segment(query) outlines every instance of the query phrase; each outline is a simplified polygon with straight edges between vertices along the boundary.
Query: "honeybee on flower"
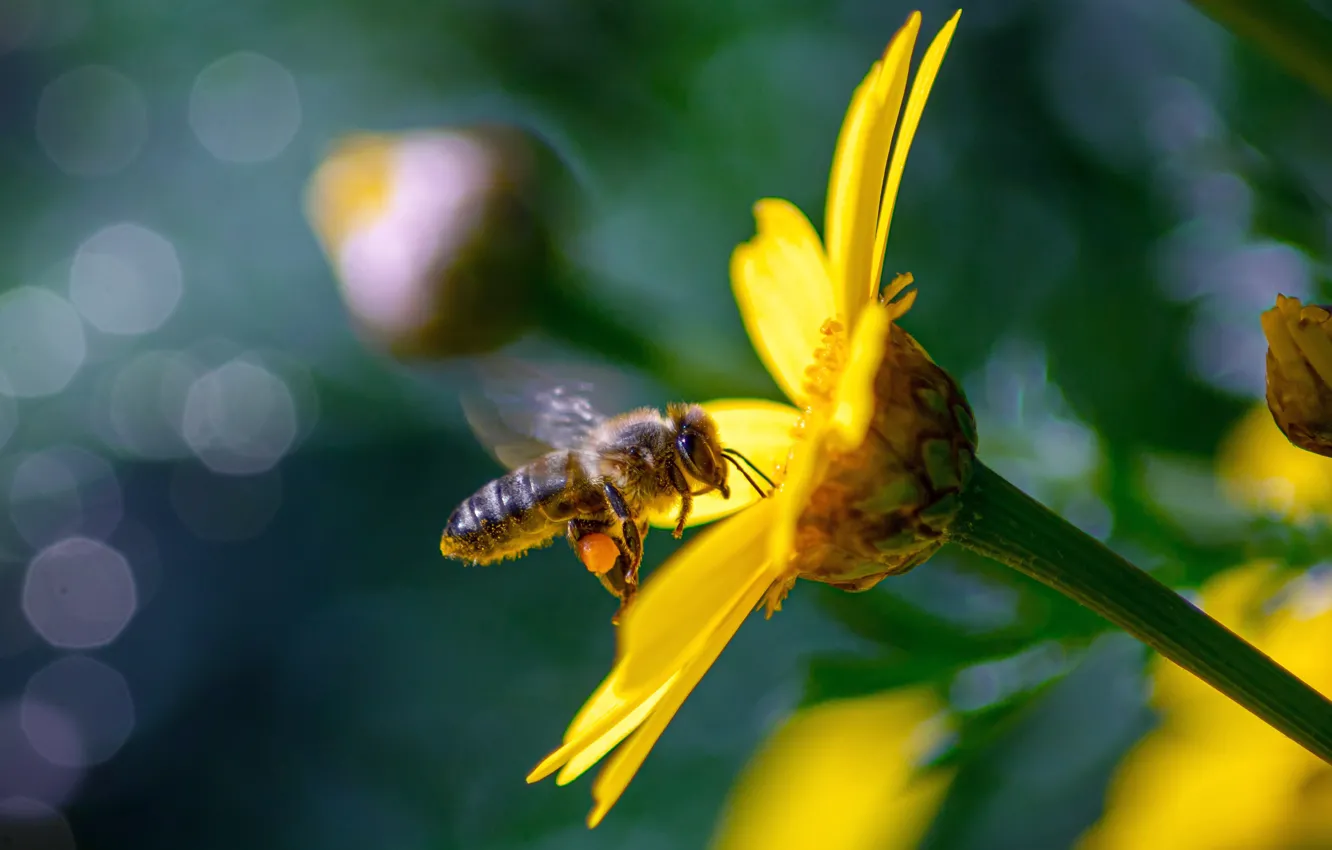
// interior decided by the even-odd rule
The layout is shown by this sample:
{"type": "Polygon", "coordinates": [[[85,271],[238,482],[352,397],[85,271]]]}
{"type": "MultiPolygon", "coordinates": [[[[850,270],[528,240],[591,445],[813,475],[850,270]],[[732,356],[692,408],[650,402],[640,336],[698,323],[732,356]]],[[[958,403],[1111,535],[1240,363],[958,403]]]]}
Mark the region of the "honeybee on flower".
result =
{"type": "Polygon", "coordinates": [[[928,97],[961,14],[950,18],[926,50],[907,96],[908,68],[922,18],[913,12],[853,95],[837,144],[831,171],[822,243],[806,217],[786,200],[766,199],[755,205],[758,234],[732,254],[731,279],[738,306],[757,352],[792,404],[727,401],[726,441],[752,456],[781,457],[777,492],[689,542],[648,580],[619,628],[616,666],[567,729],[563,744],[532,771],[529,782],[557,773],[560,785],[571,781],[615,749],[593,786],[594,806],[587,823],[595,827],[619,798],[666,726],[749,613],[763,601],[774,612],[798,576],[857,591],[920,563],[940,547],[972,468],[976,438],[974,419],[962,391],[896,323],[914,301],[910,275],[900,275],[881,290],[884,248],[907,156],[928,97]]]}

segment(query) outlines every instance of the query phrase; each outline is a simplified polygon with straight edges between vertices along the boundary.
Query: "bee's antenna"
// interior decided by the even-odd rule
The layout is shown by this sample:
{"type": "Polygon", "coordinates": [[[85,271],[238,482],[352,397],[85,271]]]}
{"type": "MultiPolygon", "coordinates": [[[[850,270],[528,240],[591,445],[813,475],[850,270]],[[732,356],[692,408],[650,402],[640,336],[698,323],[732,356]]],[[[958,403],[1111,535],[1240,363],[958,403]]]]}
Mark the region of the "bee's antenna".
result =
{"type": "Polygon", "coordinates": [[[729,455],[724,455],[725,460],[731,462],[753,488],[754,488],[761,498],[766,498],[767,494],[759,486],[739,462],[734,458],[729,455]]]}
{"type": "Polygon", "coordinates": [[[742,461],[768,484],[772,488],[776,488],[775,483],[744,455],[735,449],[726,448],[722,450],[723,457],[734,465],[759,494],[761,498],[768,495],[763,491],[740,463],[742,461]]]}
{"type": "Polygon", "coordinates": [[[737,450],[732,448],[722,449],[722,454],[736,458],[743,462],[773,488],[777,485],[751,461],[744,455],[737,450]]]}

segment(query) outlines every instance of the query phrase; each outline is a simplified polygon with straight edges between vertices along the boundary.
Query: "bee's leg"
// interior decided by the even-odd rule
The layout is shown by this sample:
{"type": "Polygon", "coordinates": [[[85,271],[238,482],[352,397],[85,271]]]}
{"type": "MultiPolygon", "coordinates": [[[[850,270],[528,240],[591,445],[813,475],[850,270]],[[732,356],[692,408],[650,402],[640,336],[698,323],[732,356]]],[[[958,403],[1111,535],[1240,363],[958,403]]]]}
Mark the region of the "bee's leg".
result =
{"type": "Polygon", "coordinates": [[[681,505],[676,526],[672,535],[677,539],[681,538],[689,515],[692,508],[692,495],[689,484],[681,470],[675,465],[671,465],[670,472],[671,486],[677,491],[681,500],[681,505]]]}
{"type": "Polygon", "coordinates": [[[603,482],[603,489],[610,511],[619,522],[621,537],[630,557],[626,566],[633,574],[635,585],[638,567],[641,563],[643,552],[642,536],[636,522],[619,490],[611,482],[603,482]]]}
{"type": "Polygon", "coordinates": [[[639,527],[635,518],[630,512],[621,492],[611,482],[603,482],[603,490],[611,512],[619,522],[620,536],[623,544],[622,552],[627,552],[627,556],[621,558],[621,571],[626,593],[622,598],[621,613],[629,605],[637,591],[638,585],[638,574],[643,554],[643,540],[644,533],[639,527]]]}

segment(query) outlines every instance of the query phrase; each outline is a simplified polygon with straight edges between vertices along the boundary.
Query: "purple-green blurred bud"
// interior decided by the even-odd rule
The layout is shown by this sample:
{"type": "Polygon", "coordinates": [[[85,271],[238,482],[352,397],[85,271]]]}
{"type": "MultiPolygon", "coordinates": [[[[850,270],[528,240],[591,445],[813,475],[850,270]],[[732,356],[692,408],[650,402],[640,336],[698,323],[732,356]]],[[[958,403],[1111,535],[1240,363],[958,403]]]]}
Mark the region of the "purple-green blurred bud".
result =
{"type": "Polygon", "coordinates": [[[336,142],[311,179],[306,194],[306,214],[334,270],[342,298],[358,331],[371,343],[403,359],[464,357],[494,350],[525,332],[537,318],[535,306],[550,278],[551,253],[543,200],[554,159],[539,141],[517,127],[479,126],[465,128],[353,134],[336,142]]]}

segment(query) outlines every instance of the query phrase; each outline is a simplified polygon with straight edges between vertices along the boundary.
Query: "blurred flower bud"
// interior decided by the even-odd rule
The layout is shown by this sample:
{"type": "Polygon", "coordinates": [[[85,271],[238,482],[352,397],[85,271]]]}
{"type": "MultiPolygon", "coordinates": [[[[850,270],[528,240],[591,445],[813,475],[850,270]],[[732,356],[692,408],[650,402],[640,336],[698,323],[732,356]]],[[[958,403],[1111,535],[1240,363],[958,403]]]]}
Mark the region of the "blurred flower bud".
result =
{"type": "Polygon", "coordinates": [[[1276,306],[1262,314],[1261,323],[1269,344],[1266,361],[1267,375],[1267,403],[1275,422],[1292,444],[1316,454],[1332,457],[1332,315],[1327,308],[1315,305],[1305,306],[1296,298],[1278,295],[1276,306]]]}
{"type": "Polygon", "coordinates": [[[796,567],[801,577],[821,581],[849,591],[867,590],[887,576],[904,573],[927,559],[943,545],[948,527],[960,508],[960,494],[972,474],[977,438],[974,416],[964,394],[952,377],[935,363],[913,337],[894,323],[874,385],[876,404],[868,435],[859,448],[831,459],[826,473],[796,525],[796,567]]]}
{"type": "Polygon", "coordinates": [[[463,129],[353,135],[338,141],[310,180],[305,203],[308,217],[335,271],[343,298],[360,332],[399,357],[448,357],[488,352],[516,338],[534,319],[533,295],[549,276],[550,252],[542,193],[553,157],[532,137],[513,127],[476,127],[463,129]]]}

